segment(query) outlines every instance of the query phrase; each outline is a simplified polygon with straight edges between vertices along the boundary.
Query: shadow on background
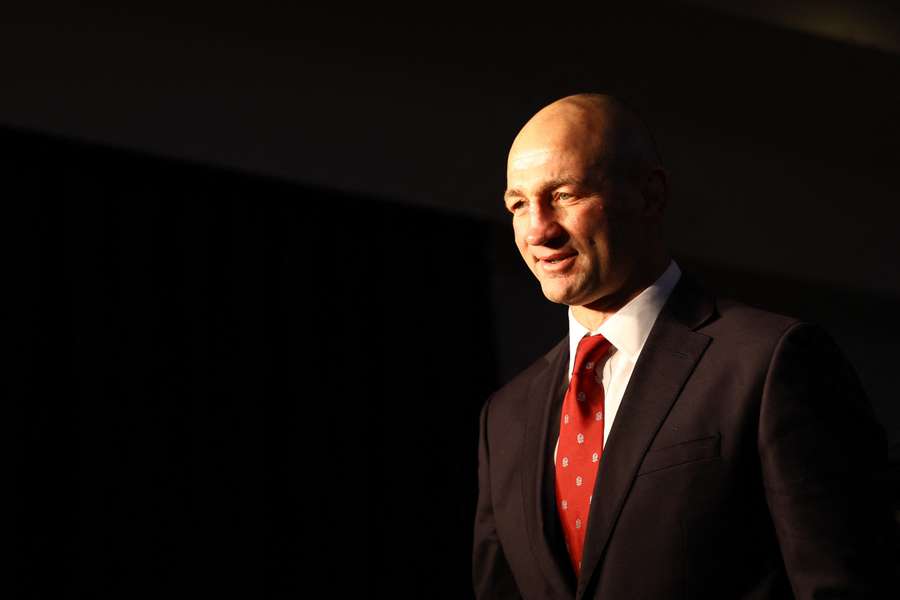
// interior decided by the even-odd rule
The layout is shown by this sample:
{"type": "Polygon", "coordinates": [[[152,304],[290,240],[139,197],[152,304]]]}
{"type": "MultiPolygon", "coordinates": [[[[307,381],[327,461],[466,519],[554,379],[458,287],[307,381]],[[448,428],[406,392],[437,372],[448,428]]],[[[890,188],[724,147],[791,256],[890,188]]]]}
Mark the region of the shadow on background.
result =
{"type": "MultiPolygon", "coordinates": [[[[487,395],[565,334],[565,309],[546,302],[514,250],[510,229],[482,220],[369,199],[6,129],[0,136],[4,187],[8,370],[7,376],[12,422],[18,598],[159,596],[175,590],[207,597],[296,597],[325,582],[337,597],[469,598],[471,523],[475,497],[477,414],[487,395]]],[[[896,322],[885,319],[897,301],[729,270],[685,259],[682,263],[723,292],[825,324],[856,323],[833,332],[857,366],[894,443],[898,438],[889,353],[879,355],[879,342],[896,333],[896,322]]]]}

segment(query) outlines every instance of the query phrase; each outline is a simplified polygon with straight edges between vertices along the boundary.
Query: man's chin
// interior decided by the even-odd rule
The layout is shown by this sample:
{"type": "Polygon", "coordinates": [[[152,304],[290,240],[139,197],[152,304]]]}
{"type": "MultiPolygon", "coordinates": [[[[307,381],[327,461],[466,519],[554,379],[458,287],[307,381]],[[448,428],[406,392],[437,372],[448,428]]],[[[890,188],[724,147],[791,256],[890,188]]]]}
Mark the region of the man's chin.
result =
{"type": "Polygon", "coordinates": [[[572,290],[562,289],[550,286],[542,285],[542,291],[547,300],[556,303],[570,306],[576,304],[577,304],[578,297],[572,290]]]}

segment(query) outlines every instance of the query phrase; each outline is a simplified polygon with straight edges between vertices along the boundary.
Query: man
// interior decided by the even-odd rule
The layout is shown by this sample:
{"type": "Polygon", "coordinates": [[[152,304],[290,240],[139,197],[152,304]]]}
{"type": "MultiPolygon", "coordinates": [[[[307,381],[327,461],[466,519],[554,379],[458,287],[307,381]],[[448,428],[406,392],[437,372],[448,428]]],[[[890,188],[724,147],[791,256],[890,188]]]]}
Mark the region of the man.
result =
{"type": "Polygon", "coordinates": [[[582,599],[884,598],[890,574],[892,521],[874,474],[886,456],[886,443],[851,368],[827,336],[812,325],[710,296],[672,261],[663,242],[662,223],[668,199],[668,180],[646,127],[628,108],[609,96],[576,94],[539,110],[514,139],[508,158],[505,203],[512,216],[516,245],[550,301],[569,305],[569,336],[488,399],[481,413],[479,452],[479,495],[474,529],[473,576],[477,598],[582,599]]]}

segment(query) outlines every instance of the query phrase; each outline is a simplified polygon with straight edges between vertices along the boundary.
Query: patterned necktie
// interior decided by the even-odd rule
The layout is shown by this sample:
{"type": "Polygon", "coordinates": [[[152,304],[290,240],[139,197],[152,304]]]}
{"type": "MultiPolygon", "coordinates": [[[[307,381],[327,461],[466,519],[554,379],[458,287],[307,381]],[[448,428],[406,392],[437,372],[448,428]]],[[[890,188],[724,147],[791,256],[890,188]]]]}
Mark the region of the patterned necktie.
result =
{"type": "Polygon", "coordinates": [[[559,437],[555,463],[557,504],[566,544],[576,575],[580,575],[582,555],[589,510],[598,467],[604,444],[604,392],[597,366],[611,348],[611,343],[600,334],[583,337],[577,347],[573,373],[563,403],[559,437]]]}

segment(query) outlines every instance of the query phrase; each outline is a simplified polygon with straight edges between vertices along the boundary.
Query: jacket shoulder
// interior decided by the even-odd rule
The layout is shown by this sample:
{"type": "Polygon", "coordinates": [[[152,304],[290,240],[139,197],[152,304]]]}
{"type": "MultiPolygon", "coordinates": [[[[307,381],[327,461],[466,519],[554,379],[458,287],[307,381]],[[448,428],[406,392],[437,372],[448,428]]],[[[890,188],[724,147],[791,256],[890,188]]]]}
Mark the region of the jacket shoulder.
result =
{"type": "Polygon", "coordinates": [[[717,315],[700,330],[714,337],[732,337],[742,339],[748,343],[770,341],[776,340],[782,337],[786,332],[799,325],[804,324],[801,320],[795,317],[759,308],[728,298],[718,298],[716,302],[717,315]]]}

